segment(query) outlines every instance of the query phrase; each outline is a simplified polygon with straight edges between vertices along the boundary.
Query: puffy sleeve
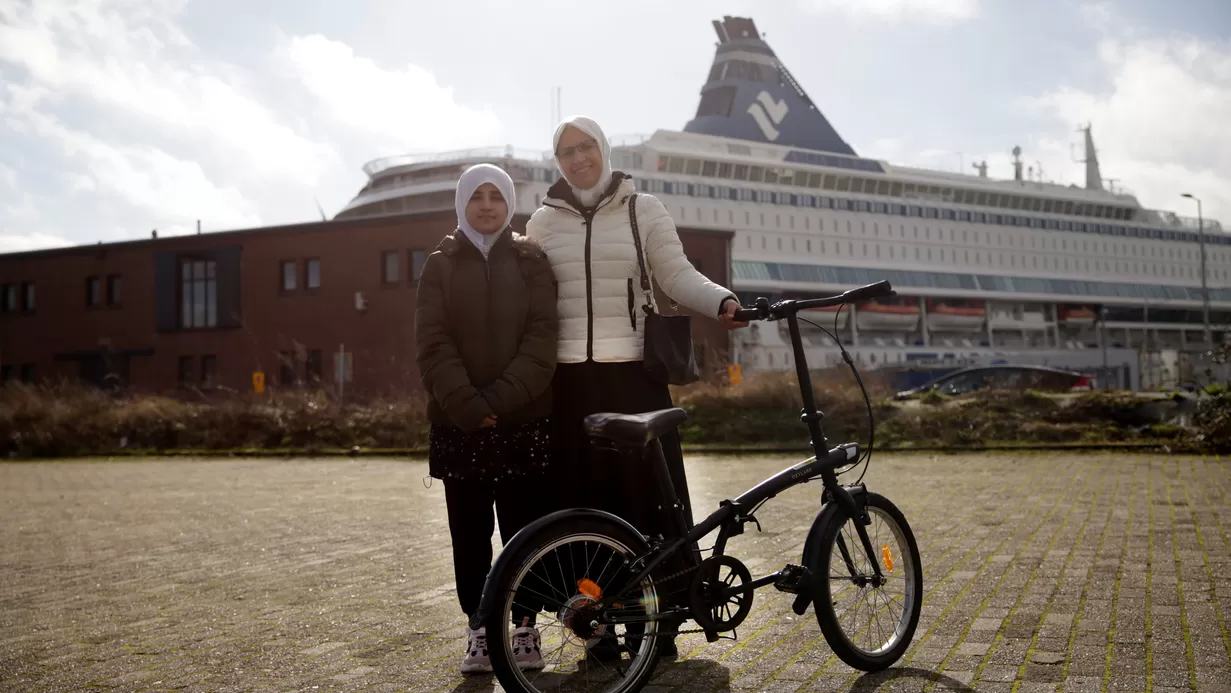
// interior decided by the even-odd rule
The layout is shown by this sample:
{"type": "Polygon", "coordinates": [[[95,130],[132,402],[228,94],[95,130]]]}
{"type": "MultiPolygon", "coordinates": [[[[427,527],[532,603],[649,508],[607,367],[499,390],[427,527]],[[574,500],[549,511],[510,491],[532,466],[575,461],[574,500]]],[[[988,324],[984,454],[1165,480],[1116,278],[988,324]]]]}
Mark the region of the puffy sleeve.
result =
{"type": "Polygon", "coordinates": [[[498,416],[515,412],[540,396],[550,385],[557,363],[557,299],[554,275],[548,259],[537,247],[518,249],[526,254],[520,263],[525,274],[529,298],[529,312],[525,331],[517,354],[500,377],[481,392],[498,416]]]}
{"type": "Polygon", "coordinates": [[[469,375],[448,331],[443,286],[444,273],[441,267],[451,259],[438,251],[430,254],[423,267],[417,289],[415,318],[416,358],[422,382],[425,388],[440,405],[451,421],[464,431],[476,431],[487,416],[493,413],[492,408],[470,381],[469,375]]]}
{"type": "Polygon", "coordinates": [[[726,298],[736,299],[730,290],[712,282],[694,268],[685,255],[673,220],[660,200],[652,195],[642,193],[637,196],[637,218],[652,276],[672,300],[702,315],[717,317],[726,298]]]}

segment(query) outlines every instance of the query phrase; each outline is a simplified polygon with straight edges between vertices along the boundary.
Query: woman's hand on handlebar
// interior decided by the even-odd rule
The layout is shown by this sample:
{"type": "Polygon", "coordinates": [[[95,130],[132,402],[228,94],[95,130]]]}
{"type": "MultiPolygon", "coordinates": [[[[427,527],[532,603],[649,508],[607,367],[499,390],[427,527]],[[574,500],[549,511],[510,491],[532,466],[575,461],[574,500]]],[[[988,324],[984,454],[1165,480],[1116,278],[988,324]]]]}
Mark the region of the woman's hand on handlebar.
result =
{"type": "Polygon", "coordinates": [[[719,317],[719,323],[728,330],[732,330],[747,327],[750,323],[742,321],[736,320],[736,312],[742,308],[737,299],[729,298],[723,304],[722,311],[719,317]]]}

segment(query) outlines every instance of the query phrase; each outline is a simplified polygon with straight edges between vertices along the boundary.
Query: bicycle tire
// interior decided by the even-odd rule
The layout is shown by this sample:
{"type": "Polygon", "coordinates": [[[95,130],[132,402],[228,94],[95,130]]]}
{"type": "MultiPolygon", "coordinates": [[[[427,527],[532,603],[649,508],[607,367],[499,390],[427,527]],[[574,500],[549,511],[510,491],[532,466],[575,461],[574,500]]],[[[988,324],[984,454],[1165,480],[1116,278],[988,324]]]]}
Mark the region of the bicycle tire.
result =
{"type": "MultiPolygon", "coordinates": [[[[831,563],[838,534],[849,519],[840,512],[834,514],[821,532],[812,566],[808,566],[813,574],[814,610],[821,630],[832,651],[846,664],[860,671],[873,672],[885,669],[897,662],[909,647],[919,621],[923,595],[923,585],[921,561],[916,540],[904,515],[893,503],[883,496],[870,492],[865,495],[869,512],[889,519],[899,530],[893,534],[900,545],[904,544],[908,552],[904,601],[907,607],[894,632],[896,638],[890,646],[871,652],[856,646],[843,628],[836,610],[832,586],[836,581],[831,579],[831,563]]],[[[847,542],[849,551],[864,555],[862,544],[856,539],[853,547],[847,542]]],[[[845,572],[846,566],[841,564],[839,572],[845,572]]]]}
{"type": "MultiPolygon", "coordinates": [[[[645,538],[610,519],[598,517],[564,519],[543,526],[523,543],[512,560],[506,563],[504,569],[488,578],[498,595],[508,595],[516,589],[512,582],[528,568],[528,563],[539,560],[536,556],[543,548],[572,537],[601,537],[627,549],[627,558],[646,553],[649,548],[645,538]]],[[[541,693],[545,690],[530,684],[527,678],[535,673],[519,670],[512,658],[507,625],[511,615],[507,597],[502,597],[488,615],[485,622],[489,645],[488,651],[494,674],[504,689],[510,693],[541,693]]],[[[644,638],[644,647],[641,651],[642,660],[630,679],[621,682],[619,686],[609,689],[607,693],[637,693],[651,680],[657,664],[658,637],[644,638]]],[[[653,587],[654,580],[652,575],[646,579],[653,587]]]]}

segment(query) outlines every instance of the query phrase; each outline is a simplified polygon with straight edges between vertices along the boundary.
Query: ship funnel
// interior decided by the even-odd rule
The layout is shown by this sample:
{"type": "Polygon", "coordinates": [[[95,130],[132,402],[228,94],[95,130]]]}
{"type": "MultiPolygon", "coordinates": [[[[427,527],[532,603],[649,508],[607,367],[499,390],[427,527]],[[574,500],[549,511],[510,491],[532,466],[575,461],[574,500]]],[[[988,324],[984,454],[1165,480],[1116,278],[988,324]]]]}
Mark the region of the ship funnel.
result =
{"type": "Polygon", "coordinates": [[[751,18],[726,16],[721,20],[712,22],[718,41],[708,78],[703,87],[695,116],[684,128],[685,132],[785,146],[814,151],[852,156],[856,153],[840,136],[763,38],[751,18]]]}

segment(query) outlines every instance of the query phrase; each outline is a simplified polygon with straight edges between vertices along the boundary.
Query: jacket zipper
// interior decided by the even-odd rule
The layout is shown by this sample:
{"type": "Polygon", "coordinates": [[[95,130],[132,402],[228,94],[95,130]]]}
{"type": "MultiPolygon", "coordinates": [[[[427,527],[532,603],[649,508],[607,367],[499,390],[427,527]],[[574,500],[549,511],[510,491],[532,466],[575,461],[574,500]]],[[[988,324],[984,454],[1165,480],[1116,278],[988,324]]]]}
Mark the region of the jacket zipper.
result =
{"type": "Polygon", "coordinates": [[[594,213],[593,211],[583,217],[586,231],[584,254],[587,306],[587,361],[592,361],[594,353],[594,337],[593,333],[594,323],[591,257],[592,237],[592,225],[594,213]]]}
{"type": "Polygon", "coordinates": [[[636,329],[635,302],[633,287],[633,280],[631,277],[627,279],[628,312],[632,329],[635,333],[636,329]]]}

